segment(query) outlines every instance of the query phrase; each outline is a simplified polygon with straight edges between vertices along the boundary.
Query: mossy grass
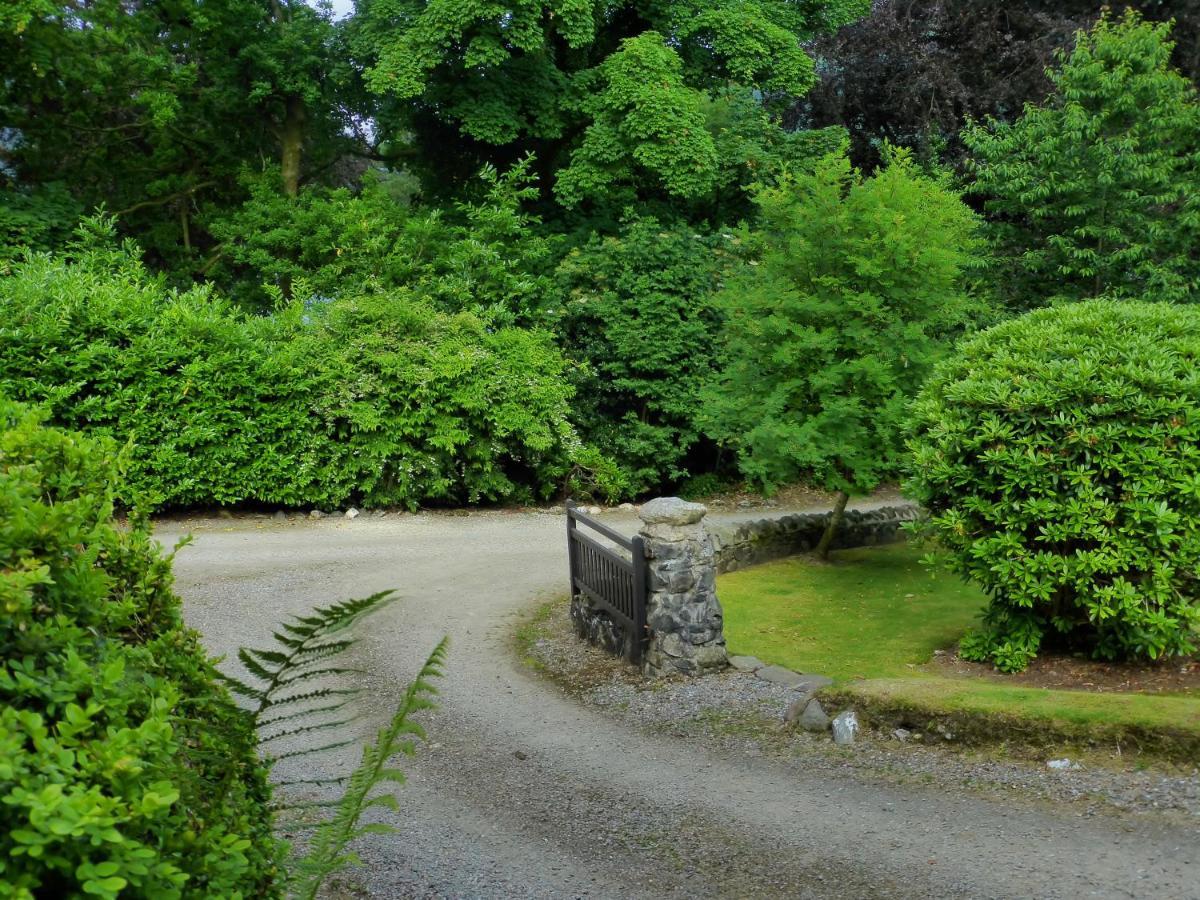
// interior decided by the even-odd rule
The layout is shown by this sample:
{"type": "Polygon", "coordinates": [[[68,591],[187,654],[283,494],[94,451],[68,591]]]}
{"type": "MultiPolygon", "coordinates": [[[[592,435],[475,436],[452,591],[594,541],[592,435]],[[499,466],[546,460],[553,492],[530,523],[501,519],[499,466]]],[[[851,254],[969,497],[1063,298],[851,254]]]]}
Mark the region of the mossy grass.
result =
{"type": "Polygon", "coordinates": [[[904,726],[936,738],[948,732],[959,745],[1003,745],[1013,749],[1074,748],[1153,757],[1184,762],[1200,759],[1200,696],[1189,694],[1102,693],[1012,685],[982,677],[950,677],[929,672],[927,666],[937,649],[949,649],[974,622],[986,602],[982,593],[948,574],[932,574],[920,566],[917,548],[901,544],[836,552],[828,565],[805,558],[794,558],[722,576],[718,586],[726,617],[726,636],[732,653],[752,655],[770,663],[831,676],[836,684],[824,694],[834,705],[853,706],[871,723],[881,728],[904,726]]]}

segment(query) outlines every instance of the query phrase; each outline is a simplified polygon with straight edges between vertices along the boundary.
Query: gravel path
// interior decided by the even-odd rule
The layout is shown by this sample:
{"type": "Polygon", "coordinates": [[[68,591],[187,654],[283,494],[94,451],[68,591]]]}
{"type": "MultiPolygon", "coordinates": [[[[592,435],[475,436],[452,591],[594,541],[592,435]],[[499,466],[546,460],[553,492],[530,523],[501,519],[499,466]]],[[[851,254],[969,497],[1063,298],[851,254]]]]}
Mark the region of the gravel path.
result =
{"type": "MultiPolygon", "coordinates": [[[[360,734],[371,734],[435,642],[448,633],[453,643],[439,711],[426,719],[431,743],[411,762],[396,834],[373,838],[361,848],[365,866],[355,877],[362,893],[374,897],[1125,897],[1200,898],[1200,822],[1191,816],[1131,815],[1028,800],[1023,792],[995,797],[934,781],[890,780],[864,768],[826,764],[816,755],[809,766],[750,751],[736,741],[702,743],[668,733],[651,734],[590,708],[524,668],[511,651],[511,633],[533,602],[565,592],[565,535],[561,516],[487,511],[466,516],[431,514],[279,523],[257,519],[163,521],[158,532],[165,543],[190,530],[196,542],[180,552],[175,566],[186,614],[216,653],[231,654],[241,644],[263,645],[277,621],[315,605],[394,586],[402,597],[363,626],[360,663],[371,672],[360,734]]],[[[357,754],[345,752],[305,764],[306,776],[345,770],[357,754]]],[[[611,514],[605,520],[631,532],[636,524],[632,516],[611,514]]]]}

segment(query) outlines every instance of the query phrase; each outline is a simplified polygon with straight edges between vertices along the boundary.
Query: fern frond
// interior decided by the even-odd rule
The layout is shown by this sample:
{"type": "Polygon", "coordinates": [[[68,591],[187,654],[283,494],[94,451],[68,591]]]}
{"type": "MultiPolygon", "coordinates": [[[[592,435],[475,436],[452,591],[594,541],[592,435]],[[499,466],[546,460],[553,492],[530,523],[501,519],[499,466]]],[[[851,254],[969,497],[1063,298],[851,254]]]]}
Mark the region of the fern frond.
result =
{"type": "Polygon", "coordinates": [[[346,667],[325,665],[327,661],[350,649],[354,643],[354,638],[337,636],[368,613],[375,611],[394,598],[393,591],[382,591],[363,598],[343,601],[315,609],[308,615],[295,616],[272,634],[277,646],[266,648],[241,648],[236,656],[251,678],[241,679],[226,675],[221,676],[231,691],[257,703],[253,713],[259,725],[264,711],[336,694],[333,688],[289,694],[285,689],[300,682],[324,676],[362,674],[359,670],[346,667]]]}
{"type": "Polygon", "coordinates": [[[269,709],[294,706],[296,704],[334,696],[345,696],[348,702],[355,696],[362,692],[360,688],[323,688],[298,694],[292,694],[270,698],[264,709],[269,709]]]}
{"type": "Polygon", "coordinates": [[[334,742],[316,747],[311,747],[301,748],[276,755],[272,755],[268,758],[268,762],[273,764],[283,760],[316,754],[327,751],[344,747],[356,742],[354,738],[350,738],[342,741],[334,742]]]}
{"type": "Polygon", "coordinates": [[[346,707],[352,701],[348,698],[339,702],[321,706],[317,706],[259,720],[257,727],[261,730],[286,722],[293,721],[312,715],[336,712],[346,707]]]}
{"type": "Polygon", "coordinates": [[[290,666],[288,675],[277,678],[275,683],[277,688],[323,676],[332,676],[352,674],[357,675],[363,675],[367,674],[364,670],[346,667],[328,667],[317,669],[309,669],[298,665],[290,666]]]}
{"type": "Polygon", "coordinates": [[[286,737],[326,730],[350,724],[361,717],[356,715],[344,719],[324,721],[307,725],[302,725],[271,734],[259,737],[260,745],[286,737]]]}
{"type": "Polygon", "coordinates": [[[274,783],[278,787],[285,787],[314,785],[318,786],[325,785],[341,784],[347,782],[348,776],[330,776],[332,777],[307,779],[284,780],[274,783]]]}
{"type": "Polygon", "coordinates": [[[352,775],[333,816],[316,828],[307,854],[294,863],[291,881],[292,894],[300,900],[314,900],[327,878],[354,862],[358,857],[348,848],[354,839],[365,834],[387,832],[391,826],[379,824],[359,824],[363,813],[374,805],[395,808],[396,798],[390,793],[372,795],[378,786],[385,783],[403,784],[404,774],[389,763],[397,754],[411,755],[415,750],[414,736],[421,739],[425,732],[409,718],[416,712],[433,707],[430,697],[437,693],[431,680],[441,676],[448,645],[444,638],[433,651],[407,690],[390,722],[378,732],[375,742],[364,748],[362,762],[352,775]]]}

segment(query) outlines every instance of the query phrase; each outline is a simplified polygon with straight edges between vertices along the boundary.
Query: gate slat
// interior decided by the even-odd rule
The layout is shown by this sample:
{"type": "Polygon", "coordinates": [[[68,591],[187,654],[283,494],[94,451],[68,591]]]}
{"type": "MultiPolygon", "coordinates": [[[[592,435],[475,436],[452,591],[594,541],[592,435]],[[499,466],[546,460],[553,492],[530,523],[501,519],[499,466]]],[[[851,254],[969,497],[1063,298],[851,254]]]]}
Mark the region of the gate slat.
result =
{"type": "Polygon", "coordinates": [[[582,594],[610,616],[632,638],[628,641],[630,660],[640,662],[643,642],[646,636],[645,556],[642,539],[638,537],[631,539],[585,515],[570,501],[567,506],[568,555],[572,597],[582,594]],[[630,552],[630,558],[583,532],[581,526],[614,542],[619,547],[630,552]]]}

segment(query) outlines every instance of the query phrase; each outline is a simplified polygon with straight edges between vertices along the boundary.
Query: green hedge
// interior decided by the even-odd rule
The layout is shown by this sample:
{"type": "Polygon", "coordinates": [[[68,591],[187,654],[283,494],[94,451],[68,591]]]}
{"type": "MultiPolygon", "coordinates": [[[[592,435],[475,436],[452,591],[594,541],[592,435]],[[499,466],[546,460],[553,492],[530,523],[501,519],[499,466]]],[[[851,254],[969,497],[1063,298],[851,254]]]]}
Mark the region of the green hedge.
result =
{"type": "Polygon", "coordinates": [[[415,505],[426,501],[468,502],[545,496],[557,489],[580,451],[567,419],[570,395],[565,362],[544,331],[487,327],[476,315],[442,313],[402,292],[287,305],[270,317],[247,316],[205,289],[168,292],[127,252],[89,251],[73,262],[46,256],[30,257],[0,282],[0,396],[48,405],[56,425],[105,434],[129,446],[126,503],[138,496],[154,507],[254,501],[288,506],[415,505]]]}
{"type": "Polygon", "coordinates": [[[0,897],[130,896],[274,897],[281,847],[271,835],[265,770],[258,760],[252,718],[238,709],[218,682],[195,633],[182,626],[169,563],[140,524],[118,529],[111,519],[115,470],[112,444],[41,426],[32,412],[0,403],[0,897]]]}
{"type": "Polygon", "coordinates": [[[912,496],[930,510],[929,528],[962,574],[980,584],[992,598],[982,631],[962,643],[964,657],[991,661],[1004,670],[1020,670],[1046,644],[1106,657],[1156,658],[1195,651],[1200,623],[1200,310],[1155,303],[1095,301],[1035,311],[967,339],[930,379],[914,409],[912,496]]]}

